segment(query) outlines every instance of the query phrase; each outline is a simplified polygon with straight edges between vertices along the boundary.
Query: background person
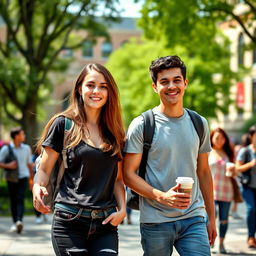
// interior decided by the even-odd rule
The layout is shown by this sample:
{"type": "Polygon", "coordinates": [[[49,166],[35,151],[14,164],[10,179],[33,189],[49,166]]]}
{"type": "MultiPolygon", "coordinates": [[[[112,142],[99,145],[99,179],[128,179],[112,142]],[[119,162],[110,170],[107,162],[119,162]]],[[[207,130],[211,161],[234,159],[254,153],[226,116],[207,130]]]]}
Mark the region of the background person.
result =
{"type": "MultiPolygon", "coordinates": [[[[226,255],[226,251],[224,245],[224,241],[228,227],[228,222],[229,212],[230,206],[234,196],[232,183],[231,178],[226,176],[227,169],[226,164],[228,162],[234,162],[234,152],[233,148],[230,143],[228,136],[224,130],[220,128],[216,128],[211,132],[210,137],[211,142],[212,150],[209,155],[209,163],[211,170],[213,178],[214,190],[214,197],[216,212],[216,217],[218,211],[219,221],[219,252],[226,255]]],[[[231,171],[233,177],[235,174],[235,164],[233,167],[229,167],[229,171],[231,171]]]]}
{"type": "Polygon", "coordinates": [[[256,242],[255,238],[256,226],[256,125],[253,125],[249,130],[250,138],[252,143],[246,147],[240,149],[237,156],[236,169],[240,172],[242,176],[241,180],[242,186],[242,194],[245,201],[247,210],[246,214],[246,218],[248,230],[248,247],[251,248],[256,249],[256,242]],[[245,179],[242,177],[248,177],[245,179]]]}
{"type": "Polygon", "coordinates": [[[46,188],[52,168],[57,160],[63,148],[64,127],[65,117],[71,119],[73,123],[72,127],[68,134],[67,159],[67,166],[60,184],[60,190],[55,201],[55,208],[52,227],[52,242],[56,255],[104,255],[109,256],[118,254],[118,237],[117,226],[124,218],[126,214],[125,193],[122,177],[121,162],[123,145],[125,136],[119,102],[118,89],[112,76],[106,68],[99,64],[89,64],[84,67],[77,80],[71,94],[71,102],[67,110],[54,116],[48,123],[38,144],[44,147],[39,169],[35,176],[33,189],[34,205],[37,210],[43,213],[47,213],[51,210],[42,202],[42,196],[47,196],[46,188]]]}
{"type": "Polygon", "coordinates": [[[28,178],[34,176],[32,169],[32,160],[31,149],[29,145],[23,143],[25,140],[25,134],[22,128],[19,127],[11,129],[10,135],[13,141],[10,144],[11,149],[16,157],[17,161],[13,161],[9,163],[5,163],[5,160],[10,152],[8,146],[4,145],[1,149],[0,154],[0,168],[18,169],[18,177],[17,182],[15,181],[7,180],[7,183],[10,200],[12,218],[14,223],[11,228],[11,231],[17,231],[17,233],[21,233],[23,229],[23,223],[22,223],[24,212],[24,204],[25,194],[28,184],[28,178]]]}

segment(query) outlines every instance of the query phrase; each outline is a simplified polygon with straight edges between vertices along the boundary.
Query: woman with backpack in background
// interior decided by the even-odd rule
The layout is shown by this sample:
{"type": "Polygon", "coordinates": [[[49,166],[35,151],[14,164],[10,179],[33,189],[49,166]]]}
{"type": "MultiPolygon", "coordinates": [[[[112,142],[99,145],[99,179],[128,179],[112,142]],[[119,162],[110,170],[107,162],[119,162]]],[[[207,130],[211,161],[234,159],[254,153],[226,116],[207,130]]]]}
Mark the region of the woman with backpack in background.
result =
{"type": "Polygon", "coordinates": [[[219,225],[219,253],[226,254],[226,250],[224,246],[224,241],[228,226],[229,209],[234,196],[232,182],[230,177],[235,175],[235,163],[233,167],[227,167],[227,162],[234,162],[234,152],[233,148],[230,143],[228,136],[224,130],[220,128],[217,128],[211,132],[210,137],[211,142],[212,150],[209,155],[209,164],[212,173],[214,186],[214,199],[216,211],[218,207],[219,225]],[[229,178],[226,174],[228,170],[231,174],[229,178]]]}
{"type": "Polygon", "coordinates": [[[60,189],[55,200],[55,206],[52,229],[52,242],[56,255],[117,255],[118,251],[118,237],[117,226],[122,222],[126,215],[125,192],[121,172],[122,151],[125,135],[120,109],[118,89],[112,76],[106,68],[99,64],[88,64],[81,72],[72,91],[68,109],[54,116],[48,123],[39,142],[37,147],[44,147],[39,168],[34,181],[33,192],[33,202],[36,209],[43,213],[50,213],[50,207],[44,204],[42,198],[47,195],[46,187],[52,170],[63,149],[63,142],[66,120],[72,120],[72,127],[67,133],[67,166],[60,184],[60,189]]]}
{"type": "Polygon", "coordinates": [[[250,137],[251,141],[250,145],[239,150],[236,161],[236,168],[241,174],[242,193],[244,201],[245,201],[247,209],[246,216],[248,232],[248,241],[247,239],[248,247],[251,248],[256,249],[256,241],[255,237],[256,229],[256,125],[253,125],[249,130],[250,137]]]}

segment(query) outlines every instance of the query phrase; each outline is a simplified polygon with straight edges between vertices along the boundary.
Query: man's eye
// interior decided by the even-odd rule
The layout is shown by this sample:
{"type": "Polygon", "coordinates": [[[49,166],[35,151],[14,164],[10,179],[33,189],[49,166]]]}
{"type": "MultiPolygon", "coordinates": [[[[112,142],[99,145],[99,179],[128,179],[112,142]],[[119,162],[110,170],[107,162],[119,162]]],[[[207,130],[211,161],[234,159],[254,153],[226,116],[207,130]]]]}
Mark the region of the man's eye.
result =
{"type": "Polygon", "coordinates": [[[182,81],[180,80],[174,80],[175,83],[180,83],[182,81]]]}

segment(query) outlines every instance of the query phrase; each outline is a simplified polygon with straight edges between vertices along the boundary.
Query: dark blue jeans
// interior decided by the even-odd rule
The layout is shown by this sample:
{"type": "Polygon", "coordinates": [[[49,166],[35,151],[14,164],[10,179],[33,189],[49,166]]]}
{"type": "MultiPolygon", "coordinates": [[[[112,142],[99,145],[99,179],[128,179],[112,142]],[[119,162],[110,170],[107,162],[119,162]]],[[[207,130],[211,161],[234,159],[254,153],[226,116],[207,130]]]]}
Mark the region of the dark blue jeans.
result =
{"type": "Polygon", "coordinates": [[[215,200],[215,206],[216,216],[219,215],[219,234],[220,238],[225,238],[226,233],[228,228],[228,223],[229,211],[231,203],[232,202],[228,202],[215,200]],[[218,206],[218,210],[217,208],[218,206]]]}
{"type": "Polygon", "coordinates": [[[256,189],[243,186],[242,189],[242,194],[246,204],[247,210],[246,214],[247,214],[246,218],[248,230],[248,237],[254,237],[256,232],[256,189]]]}
{"type": "Polygon", "coordinates": [[[11,209],[12,218],[14,223],[19,220],[22,221],[24,213],[24,202],[25,194],[28,182],[28,179],[26,178],[22,178],[16,183],[8,181],[7,180],[9,196],[10,197],[11,209]]]}
{"type": "Polygon", "coordinates": [[[75,256],[111,256],[118,255],[118,236],[117,227],[113,226],[109,223],[103,225],[102,222],[105,218],[100,218],[82,217],[71,213],[64,210],[56,209],[54,214],[52,228],[52,240],[54,251],[57,256],[68,256],[66,255],[75,256]]]}

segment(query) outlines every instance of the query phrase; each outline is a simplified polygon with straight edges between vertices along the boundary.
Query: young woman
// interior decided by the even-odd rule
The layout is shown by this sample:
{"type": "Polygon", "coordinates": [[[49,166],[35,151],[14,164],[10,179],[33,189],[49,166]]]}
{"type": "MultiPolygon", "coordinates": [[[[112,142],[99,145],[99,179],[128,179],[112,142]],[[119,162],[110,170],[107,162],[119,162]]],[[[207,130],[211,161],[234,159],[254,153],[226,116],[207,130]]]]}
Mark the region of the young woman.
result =
{"type": "Polygon", "coordinates": [[[81,72],[72,91],[70,105],[67,110],[54,116],[47,124],[38,145],[44,148],[39,169],[34,181],[33,192],[33,200],[35,208],[42,213],[48,213],[51,209],[43,203],[42,198],[48,194],[45,187],[48,183],[51,171],[63,148],[65,118],[72,120],[72,127],[68,132],[67,139],[68,143],[67,150],[67,166],[60,184],[60,189],[55,201],[55,206],[52,229],[52,241],[55,252],[57,256],[68,255],[93,255],[109,256],[118,254],[118,240],[117,225],[122,222],[126,214],[125,193],[121,172],[122,151],[125,135],[121,117],[118,90],[115,82],[112,76],[106,68],[99,64],[88,64],[81,72]]]}
{"type": "Polygon", "coordinates": [[[235,176],[235,167],[226,167],[226,162],[234,162],[234,151],[231,145],[228,137],[225,131],[221,128],[217,128],[211,132],[210,137],[212,149],[209,156],[209,164],[212,172],[214,185],[214,193],[215,207],[218,207],[219,223],[219,252],[225,254],[226,252],[224,245],[224,241],[225,237],[228,227],[228,221],[229,211],[230,205],[233,199],[233,189],[232,185],[231,178],[226,176],[227,169],[235,176]]]}
{"type": "Polygon", "coordinates": [[[247,215],[246,220],[247,218],[248,236],[248,247],[251,248],[256,249],[256,241],[255,237],[256,229],[256,124],[249,129],[249,132],[251,141],[250,145],[239,150],[237,157],[236,166],[237,170],[241,173],[242,177],[241,181],[242,185],[242,194],[246,204],[247,210],[247,215]]]}

